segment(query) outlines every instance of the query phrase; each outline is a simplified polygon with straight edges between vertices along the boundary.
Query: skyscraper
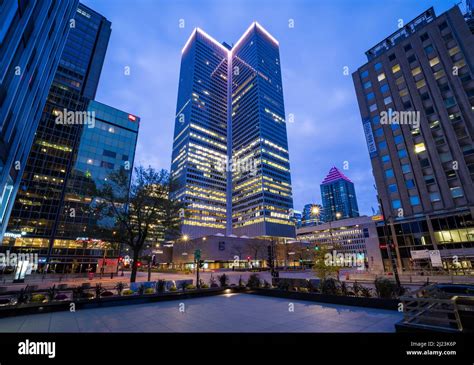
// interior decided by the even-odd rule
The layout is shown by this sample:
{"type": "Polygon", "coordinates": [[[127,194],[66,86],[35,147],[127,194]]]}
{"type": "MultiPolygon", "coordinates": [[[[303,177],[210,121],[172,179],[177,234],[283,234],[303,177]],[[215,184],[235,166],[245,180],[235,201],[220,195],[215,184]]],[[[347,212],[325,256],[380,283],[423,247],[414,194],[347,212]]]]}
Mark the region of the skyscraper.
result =
{"type": "Polygon", "coordinates": [[[340,171],[336,167],[332,167],[320,186],[322,199],[323,210],[326,222],[338,219],[359,217],[359,212],[354,185],[352,181],[348,178],[340,171]]]}
{"type": "MultiPolygon", "coordinates": [[[[466,22],[471,20],[470,13],[465,20],[458,7],[454,7],[439,16],[430,8],[365,53],[369,61],[353,74],[353,78],[377,188],[387,223],[394,223],[380,226],[379,231],[382,247],[390,241],[396,246],[394,254],[399,265],[407,270],[423,266],[442,266],[446,269],[459,269],[472,266],[474,262],[474,138],[474,64],[474,37],[466,22]],[[430,263],[429,257],[419,259],[414,250],[439,250],[442,261],[438,259],[430,263]]],[[[387,262],[387,251],[383,250],[384,257],[387,262]]]]}
{"type": "Polygon", "coordinates": [[[33,143],[8,225],[8,232],[14,235],[5,238],[3,245],[12,249],[37,251],[41,259],[51,263],[56,271],[89,269],[103,256],[118,256],[118,252],[94,233],[101,223],[90,214],[89,207],[91,203],[90,187],[99,185],[111,171],[123,167],[132,168],[137,135],[139,118],[135,116],[91,100],[95,95],[111,31],[111,23],[104,17],[81,3],[77,9],[48,97],[33,143]],[[71,122],[66,121],[68,113],[72,115],[71,122]],[[65,122],[58,123],[60,116],[65,122]],[[84,115],[84,120],[78,117],[84,115]]]}
{"type": "Polygon", "coordinates": [[[182,232],[195,237],[218,233],[252,236],[295,237],[295,227],[289,216],[292,205],[291,182],[278,41],[261,26],[254,21],[235,45],[220,44],[200,29],[194,31],[183,49],[177,107],[171,169],[172,175],[178,186],[172,197],[186,203],[182,232]]]}
{"type": "Polygon", "coordinates": [[[0,163],[0,241],[3,235],[19,186],[33,140],[59,60],[70,26],[70,21],[74,16],[78,4],[78,0],[56,1],[37,0],[33,1],[0,1],[0,163]]]}

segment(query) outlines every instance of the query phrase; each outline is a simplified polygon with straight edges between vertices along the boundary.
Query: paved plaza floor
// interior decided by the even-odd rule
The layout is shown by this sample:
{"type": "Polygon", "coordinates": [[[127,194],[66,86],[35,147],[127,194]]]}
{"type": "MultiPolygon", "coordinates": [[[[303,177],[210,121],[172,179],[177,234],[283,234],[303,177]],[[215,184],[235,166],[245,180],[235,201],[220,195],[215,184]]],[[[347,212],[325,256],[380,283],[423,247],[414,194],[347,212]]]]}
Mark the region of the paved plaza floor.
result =
{"type": "Polygon", "coordinates": [[[0,332],[395,332],[394,324],[403,318],[400,313],[393,311],[318,303],[246,294],[227,294],[210,297],[135,305],[129,305],[92,309],[82,309],[75,312],[59,312],[4,318],[0,319],[0,332]]]}

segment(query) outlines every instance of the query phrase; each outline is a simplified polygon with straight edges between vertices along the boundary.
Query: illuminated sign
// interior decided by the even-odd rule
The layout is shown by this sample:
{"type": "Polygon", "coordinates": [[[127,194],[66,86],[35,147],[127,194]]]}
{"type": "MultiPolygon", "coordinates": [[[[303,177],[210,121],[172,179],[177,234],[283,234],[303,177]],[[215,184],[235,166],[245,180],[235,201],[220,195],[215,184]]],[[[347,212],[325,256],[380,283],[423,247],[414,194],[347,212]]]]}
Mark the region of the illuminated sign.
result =
{"type": "Polygon", "coordinates": [[[13,238],[21,238],[21,237],[26,235],[26,232],[17,233],[7,232],[4,235],[4,237],[13,238]]]}
{"type": "Polygon", "coordinates": [[[380,221],[384,219],[383,215],[374,215],[373,217],[372,215],[372,220],[375,221],[380,221]]]}
{"type": "Polygon", "coordinates": [[[128,117],[129,120],[133,122],[135,122],[136,121],[136,117],[133,115],[129,114],[128,117]]]}

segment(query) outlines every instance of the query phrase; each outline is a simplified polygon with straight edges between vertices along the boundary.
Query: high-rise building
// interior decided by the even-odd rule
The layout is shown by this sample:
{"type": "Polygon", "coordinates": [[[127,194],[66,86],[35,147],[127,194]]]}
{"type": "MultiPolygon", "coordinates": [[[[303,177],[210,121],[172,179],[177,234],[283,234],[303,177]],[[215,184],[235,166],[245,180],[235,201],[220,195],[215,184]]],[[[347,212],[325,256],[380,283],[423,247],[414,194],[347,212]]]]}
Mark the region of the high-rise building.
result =
{"type": "Polygon", "coordinates": [[[326,221],[333,221],[339,219],[359,217],[359,212],[355,190],[353,182],[340,171],[336,167],[332,167],[320,186],[324,216],[326,221]]]}
{"type": "Polygon", "coordinates": [[[294,210],[290,211],[290,218],[295,225],[296,228],[300,228],[302,225],[302,218],[303,216],[301,211],[292,209],[294,210]]]}
{"type": "Polygon", "coordinates": [[[81,3],[76,12],[43,113],[26,166],[8,225],[9,235],[3,241],[4,249],[37,251],[42,262],[50,264],[51,269],[61,272],[73,270],[82,271],[93,268],[99,258],[118,256],[118,248],[102,240],[104,235],[98,233],[108,225],[91,215],[89,207],[92,201],[90,186],[99,186],[109,173],[122,167],[132,171],[139,119],[135,116],[91,100],[95,95],[111,31],[111,23],[104,17],[81,3]]]}
{"type": "Polygon", "coordinates": [[[26,164],[37,126],[40,120],[46,100],[70,27],[70,21],[74,16],[78,4],[77,0],[54,1],[50,0],[34,0],[30,1],[0,1],[0,167],[0,240],[2,239],[26,164]]]}
{"type": "Polygon", "coordinates": [[[221,44],[199,29],[194,31],[182,51],[181,71],[177,105],[171,171],[178,186],[172,197],[186,203],[183,221],[182,232],[193,238],[218,233],[230,235],[250,236],[295,237],[295,227],[288,214],[293,207],[281,72],[278,41],[255,21],[247,30],[235,45],[221,44]]]}
{"type": "MultiPolygon", "coordinates": [[[[428,9],[403,27],[366,52],[368,62],[352,74],[379,197],[385,216],[385,224],[378,227],[382,248],[390,242],[396,247],[393,253],[399,266],[405,270],[412,270],[422,267],[462,270],[474,265],[474,114],[474,37],[458,7],[454,7],[437,17],[433,8],[428,9]],[[433,260],[428,256],[413,252],[419,250],[433,250],[433,260]]],[[[387,253],[385,248],[382,253],[387,264],[387,253]]]]}
{"type": "Polygon", "coordinates": [[[310,226],[318,225],[325,222],[324,214],[324,210],[322,206],[323,205],[311,203],[310,204],[306,204],[303,209],[301,227],[310,226]]]}

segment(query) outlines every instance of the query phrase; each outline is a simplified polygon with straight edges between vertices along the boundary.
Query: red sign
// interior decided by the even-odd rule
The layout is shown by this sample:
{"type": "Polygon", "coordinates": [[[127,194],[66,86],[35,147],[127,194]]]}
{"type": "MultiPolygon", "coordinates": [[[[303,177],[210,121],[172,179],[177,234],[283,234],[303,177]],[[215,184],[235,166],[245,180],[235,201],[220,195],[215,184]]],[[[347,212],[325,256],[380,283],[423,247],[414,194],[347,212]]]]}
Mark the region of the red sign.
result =
{"type": "Polygon", "coordinates": [[[129,120],[135,122],[136,121],[136,117],[133,115],[129,114],[128,117],[129,120]]]}

